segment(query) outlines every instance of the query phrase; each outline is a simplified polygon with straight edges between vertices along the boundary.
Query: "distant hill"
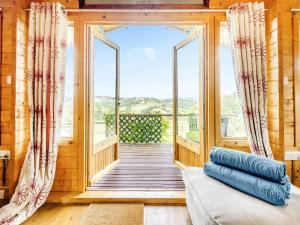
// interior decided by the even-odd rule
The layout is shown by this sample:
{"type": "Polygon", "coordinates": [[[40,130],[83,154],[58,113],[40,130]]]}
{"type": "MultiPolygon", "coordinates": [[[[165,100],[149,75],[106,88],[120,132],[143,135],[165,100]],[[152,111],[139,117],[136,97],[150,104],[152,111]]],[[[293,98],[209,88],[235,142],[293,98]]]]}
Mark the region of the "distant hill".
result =
{"type": "MultiPolygon", "coordinates": [[[[120,103],[120,113],[145,114],[172,114],[173,110],[173,98],[162,99],[145,97],[134,97],[130,98],[121,98],[120,103]]],[[[242,112],[237,95],[232,93],[231,95],[227,95],[221,96],[221,106],[222,116],[228,117],[228,135],[236,137],[245,136],[244,122],[243,121],[242,112]]],[[[113,98],[104,96],[96,96],[95,99],[94,112],[95,118],[94,116],[95,121],[105,121],[104,114],[113,114],[115,111],[115,103],[113,98]]],[[[180,98],[178,102],[179,107],[179,114],[185,114],[196,113],[198,110],[198,103],[197,99],[193,98],[180,98]]],[[[72,119],[72,109],[73,104],[72,99],[65,99],[63,121],[66,123],[71,123],[72,119]]]]}
{"type": "MultiPolygon", "coordinates": [[[[173,110],[173,99],[161,99],[146,97],[133,97],[129,98],[120,98],[120,113],[147,114],[151,114],[155,113],[164,114],[172,114],[173,110]]],[[[114,99],[110,97],[102,96],[96,96],[95,99],[95,104],[94,108],[95,110],[95,114],[101,113],[99,112],[113,113],[115,108],[114,99]]],[[[196,99],[190,98],[181,98],[178,103],[179,105],[180,113],[187,113],[194,112],[198,106],[196,99]]]]}
{"type": "MultiPolygon", "coordinates": [[[[135,113],[140,114],[138,113],[145,114],[153,113],[168,114],[172,114],[173,110],[173,99],[162,99],[143,97],[134,97],[130,98],[123,98],[120,100],[121,106],[120,104],[120,109],[121,113],[135,113]]],[[[181,113],[187,113],[191,111],[197,104],[197,100],[190,98],[185,98],[179,100],[180,109],[181,113]]]]}
{"type": "MultiPolygon", "coordinates": [[[[161,99],[146,97],[133,97],[129,98],[120,98],[120,113],[145,114],[152,114],[156,113],[163,114],[173,114],[173,99],[169,98],[165,99],[161,99]]],[[[115,109],[115,103],[113,98],[105,96],[96,96],[95,99],[94,111],[95,119],[103,120],[104,118],[102,117],[103,113],[107,114],[110,113],[114,113],[115,109]]],[[[183,114],[186,113],[191,113],[196,112],[198,105],[196,99],[192,98],[181,98],[178,103],[179,107],[179,112],[183,114]]],[[[66,99],[65,102],[64,115],[65,113],[65,121],[71,119],[71,113],[72,103],[71,99],[66,99]]]]}

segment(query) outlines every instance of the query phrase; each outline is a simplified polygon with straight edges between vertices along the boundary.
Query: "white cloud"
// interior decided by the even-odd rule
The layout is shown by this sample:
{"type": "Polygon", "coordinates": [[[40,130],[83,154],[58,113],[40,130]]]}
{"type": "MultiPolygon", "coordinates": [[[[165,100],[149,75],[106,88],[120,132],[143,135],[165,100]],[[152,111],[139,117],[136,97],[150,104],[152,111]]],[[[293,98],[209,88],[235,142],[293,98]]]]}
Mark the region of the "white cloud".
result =
{"type": "Polygon", "coordinates": [[[144,48],[143,47],[142,51],[146,58],[152,60],[156,60],[156,57],[157,53],[156,49],[148,47],[144,48]]]}
{"type": "Polygon", "coordinates": [[[154,61],[157,59],[157,50],[153,48],[149,47],[145,47],[143,48],[136,48],[127,52],[126,55],[131,57],[133,56],[138,58],[139,59],[141,58],[139,57],[144,57],[149,60],[154,61]]]}

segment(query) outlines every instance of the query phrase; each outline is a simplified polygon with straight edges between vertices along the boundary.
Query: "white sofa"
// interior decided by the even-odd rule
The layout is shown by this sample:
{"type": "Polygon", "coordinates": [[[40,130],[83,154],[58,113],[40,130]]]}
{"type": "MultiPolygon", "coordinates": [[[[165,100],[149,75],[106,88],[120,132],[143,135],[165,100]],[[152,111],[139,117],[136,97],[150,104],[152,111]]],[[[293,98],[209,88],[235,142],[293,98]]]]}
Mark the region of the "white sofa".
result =
{"type": "Polygon", "coordinates": [[[183,170],[183,177],[186,187],[186,202],[193,224],[194,225],[300,225],[300,189],[292,185],[291,194],[291,199],[288,200],[288,206],[282,207],[275,206],[237,190],[226,185],[204,174],[202,168],[188,167],[183,170]]]}

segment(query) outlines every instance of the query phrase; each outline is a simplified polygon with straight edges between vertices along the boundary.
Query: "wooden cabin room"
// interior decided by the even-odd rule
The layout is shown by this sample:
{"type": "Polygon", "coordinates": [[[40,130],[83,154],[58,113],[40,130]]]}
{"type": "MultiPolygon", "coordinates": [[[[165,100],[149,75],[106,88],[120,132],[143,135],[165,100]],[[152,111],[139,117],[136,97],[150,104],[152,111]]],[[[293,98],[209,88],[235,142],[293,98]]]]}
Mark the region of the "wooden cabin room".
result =
{"type": "Polygon", "coordinates": [[[300,0],[137,0],[133,1],[123,0],[0,0],[0,203],[0,224],[7,225],[23,224],[32,225],[196,225],[300,225],[300,0]]]}

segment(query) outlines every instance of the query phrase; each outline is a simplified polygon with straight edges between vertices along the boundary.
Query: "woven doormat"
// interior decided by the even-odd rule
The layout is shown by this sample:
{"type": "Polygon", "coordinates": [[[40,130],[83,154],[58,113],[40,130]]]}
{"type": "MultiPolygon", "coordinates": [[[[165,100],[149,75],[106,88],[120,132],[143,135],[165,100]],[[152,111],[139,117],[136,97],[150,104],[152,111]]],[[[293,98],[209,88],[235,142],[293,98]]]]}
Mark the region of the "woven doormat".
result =
{"type": "Polygon", "coordinates": [[[144,225],[144,204],[90,204],[86,214],[80,224],[83,225],[144,225]]]}

